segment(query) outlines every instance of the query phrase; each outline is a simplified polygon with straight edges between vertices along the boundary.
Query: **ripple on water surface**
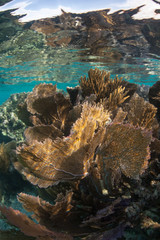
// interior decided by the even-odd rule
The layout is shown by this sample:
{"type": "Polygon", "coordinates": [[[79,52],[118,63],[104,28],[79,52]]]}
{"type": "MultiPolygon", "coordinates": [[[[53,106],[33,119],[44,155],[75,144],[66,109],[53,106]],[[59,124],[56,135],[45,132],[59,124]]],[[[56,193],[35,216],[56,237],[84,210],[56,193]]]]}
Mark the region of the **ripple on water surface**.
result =
{"type": "Polygon", "coordinates": [[[41,82],[52,82],[53,84],[57,84],[57,87],[65,91],[67,86],[76,86],[81,76],[87,75],[89,69],[97,67],[102,70],[109,71],[112,77],[118,74],[120,78],[121,77],[130,82],[133,82],[141,85],[143,84],[152,86],[156,81],[160,80],[160,60],[157,58],[152,58],[148,57],[144,58],[135,58],[123,59],[114,62],[109,60],[106,55],[105,57],[90,54],[88,49],[76,49],[56,48],[49,52],[45,51],[42,52],[41,57],[38,57],[39,55],[33,57],[31,61],[25,61],[25,56],[16,55],[12,56],[5,53],[1,55],[0,62],[0,104],[2,104],[11,94],[21,92],[27,92],[32,90],[35,85],[41,82]]]}

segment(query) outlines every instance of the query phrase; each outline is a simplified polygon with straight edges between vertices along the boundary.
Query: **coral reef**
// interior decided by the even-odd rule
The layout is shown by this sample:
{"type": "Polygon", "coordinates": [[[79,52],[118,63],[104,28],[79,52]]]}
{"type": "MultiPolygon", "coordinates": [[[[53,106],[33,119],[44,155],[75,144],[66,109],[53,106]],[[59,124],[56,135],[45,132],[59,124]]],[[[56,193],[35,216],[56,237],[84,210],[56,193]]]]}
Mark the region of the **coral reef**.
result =
{"type": "Polygon", "coordinates": [[[90,69],[88,73],[88,77],[86,80],[86,76],[82,77],[80,81],[79,81],[83,97],[90,96],[91,94],[95,94],[97,103],[98,102],[103,101],[105,108],[109,110],[109,111],[113,111],[115,109],[121,104],[126,101],[129,97],[131,97],[136,90],[138,88],[134,85],[136,84],[131,84],[121,78],[117,78],[119,77],[117,75],[114,80],[110,78],[110,73],[105,71],[100,71],[100,70],[96,68],[94,69],[90,69]]]}
{"type": "Polygon", "coordinates": [[[100,70],[96,68],[97,69],[90,69],[88,73],[88,77],[86,80],[86,76],[80,78],[82,79],[79,81],[81,89],[82,89],[82,94],[84,97],[88,96],[92,94],[95,94],[97,98],[97,101],[101,101],[99,100],[107,97],[108,99],[111,93],[112,93],[121,86],[123,85],[122,78],[119,79],[117,76],[115,79],[110,79],[110,73],[108,73],[104,71],[101,72],[100,70]]]}
{"type": "Polygon", "coordinates": [[[16,160],[16,158],[15,154],[13,150],[17,149],[16,148],[16,144],[13,140],[12,142],[10,142],[6,144],[2,143],[1,145],[0,143],[0,172],[4,172],[3,173],[8,171],[10,165],[11,159],[13,162],[15,158],[16,160]]]}
{"type": "MultiPolygon", "coordinates": [[[[118,78],[111,80],[109,74],[96,69],[89,72],[89,79],[81,78],[80,85],[73,89],[68,89],[69,97],[57,91],[56,85],[48,84],[41,84],[35,87],[32,92],[27,95],[23,110],[33,125],[28,127],[25,131],[25,140],[16,147],[16,159],[12,160],[13,165],[23,177],[38,189],[39,196],[22,193],[18,194],[18,199],[24,209],[33,214],[31,218],[17,210],[0,205],[0,211],[8,220],[11,224],[19,228],[24,234],[37,240],[44,239],[52,240],[69,239],[83,239],[87,240],[100,239],[137,239],[137,237],[158,239],[160,229],[159,212],[160,183],[159,178],[160,165],[159,158],[160,154],[159,125],[157,108],[134,92],[136,88],[132,85],[128,86],[126,82],[118,78]]],[[[5,145],[1,145],[2,151],[5,145]]]]}
{"type": "Polygon", "coordinates": [[[65,179],[76,179],[82,178],[85,174],[86,168],[85,166],[92,156],[98,144],[98,140],[101,138],[100,133],[102,134],[101,128],[110,120],[109,115],[105,110],[104,112],[103,106],[92,106],[84,102],[82,109],[81,117],[76,121],[71,129],[71,133],[69,137],[58,138],[54,141],[48,138],[46,138],[44,142],[33,141],[32,144],[24,145],[18,149],[19,162],[14,163],[15,168],[17,169],[26,176],[26,178],[34,184],[38,184],[39,187],[47,187],[65,179]],[[25,168],[21,166],[24,164],[25,168]],[[95,135],[95,130],[97,132],[95,135]],[[37,161],[39,163],[37,166],[37,161]],[[75,162],[77,162],[75,167],[75,162]]]}
{"type": "Polygon", "coordinates": [[[19,94],[13,94],[5,103],[0,106],[0,131],[1,141],[3,142],[7,142],[12,140],[16,140],[18,142],[23,141],[24,139],[23,133],[26,127],[26,123],[25,123],[29,117],[29,115],[27,115],[26,116],[25,111],[21,112],[21,118],[19,115],[20,113],[19,108],[20,108],[19,104],[23,102],[24,102],[25,99],[27,94],[26,93],[23,93],[19,94]],[[23,121],[25,117],[25,122],[23,122],[23,121]],[[23,119],[22,117],[23,115],[23,119]]]}
{"type": "Polygon", "coordinates": [[[156,108],[157,106],[157,113],[158,113],[157,117],[159,117],[160,115],[160,100],[159,96],[160,92],[160,81],[157,81],[149,90],[149,94],[148,94],[149,96],[149,100],[151,104],[153,104],[156,108]]]}
{"type": "Polygon", "coordinates": [[[128,105],[127,103],[123,110],[128,112],[127,118],[129,122],[133,125],[137,127],[143,127],[141,128],[151,129],[153,126],[155,119],[156,114],[158,109],[151,104],[143,99],[143,98],[136,94],[135,93],[128,105]]]}

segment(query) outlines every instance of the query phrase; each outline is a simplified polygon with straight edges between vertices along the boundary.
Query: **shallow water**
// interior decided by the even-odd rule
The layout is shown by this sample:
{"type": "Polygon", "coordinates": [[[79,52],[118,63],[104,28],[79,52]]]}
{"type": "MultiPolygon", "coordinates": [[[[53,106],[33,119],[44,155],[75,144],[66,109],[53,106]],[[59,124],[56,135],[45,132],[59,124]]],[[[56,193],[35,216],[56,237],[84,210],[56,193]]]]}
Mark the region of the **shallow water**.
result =
{"type": "Polygon", "coordinates": [[[29,58],[17,53],[17,55],[1,54],[0,61],[0,104],[7,100],[11,94],[15,93],[31,91],[35,85],[41,82],[52,82],[53,84],[57,84],[57,87],[65,91],[67,86],[73,87],[77,85],[79,80],[81,76],[87,75],[90,68],[94,68],[96,67],[102,70],[110,71],[112,77],[117,75],[130,82],[152,86],[156,81],[160,80],[160,58],[153,58],[153,56],[146,56],[146,58],[135,58],[121,59],[117,61],[112,61],[106,56],[101,56],[90,54],[89,49],[79,49],[57,48],[47,52],[42,52],[40,56],[35,54],[30,61],[24,60],[29,58]]]}
{"type": "MultiPolygon", "coordinates": [[[[98,68],[110,72],[112,79],[117,75],[127,81],[141,85],[151,86],[156,82],[160,80],[160,57],[152,54],[141,57],[134,57],[128,56],[120,59],[120,54],[116,54],[116,49],[101,51],[103,49],[97,49],[97,54],[95,54],[89,49],[79,49],[62,47],[54,48],[46,45],[43,40],[44,36],[29,30],[23,32],[19,32],[14,36],[7,40],[0,43],[0,106],[9,98],[11,94],[32,91],[35,85],[45,82],[50,83],[57,84],[57,88],[66,91],[66,86],[75,87],[78,83],[81,77],[88,74],[89,69],[98,68]]],[[[18,173],[11,165],[8,172],[10,173],[0,174],[0,199],[1,203],[19,210],[24,213],[30,216],[30,213],[24,210],[22,206],[17,200],[17,193],[22,192],[37,196],[44,193],[33,187],[31,185],[28,181],[24,181],[18,173]]],[[[6,102],[1,108],[1,117],[4,113],[1,123],[0,143],[10,141],[18,136],[15,134],[19,132],[19,138],[16,143],[22,142],[21,135],[24,137],[24,130],[26,126],[17,120],[16,116],[14,115],[17,102],[16,95],[11,98],[13,106],[10,107],[10,101],[6,102]]],[[[0,219],[0,239],[14,239],[14,234],[12,233],[6,238],[2,236],[2,231],[12,229],[5,221],[0,219]]],[[[20,238],[15,239],[22,239],[20,234],[20,238]]],[[[24,239],[31,239],[27,237],[24,239]]],[[[47,195],[45,191],[46,197],[47,199],[47,195]]]]}

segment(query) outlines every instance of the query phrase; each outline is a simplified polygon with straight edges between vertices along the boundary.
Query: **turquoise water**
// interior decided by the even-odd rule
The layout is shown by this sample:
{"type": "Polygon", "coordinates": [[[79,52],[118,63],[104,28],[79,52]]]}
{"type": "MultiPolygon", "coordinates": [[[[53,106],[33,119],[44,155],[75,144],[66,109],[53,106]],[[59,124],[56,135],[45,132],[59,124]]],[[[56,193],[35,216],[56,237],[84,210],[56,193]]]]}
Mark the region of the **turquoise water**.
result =
{"type": "Polygon", "coordinates": [[[35,85],[44,82],[50,82],[57,85],[58,88],[66,91],[67,86],[73,87],[77,85],[79,80],[81,76],[87,75],[89,69],[97,67],[102,70],[102,69],[110,72],[112,77],[117,75],[130,82],[152,86],[156,81],[160,80],[160,59],[147,56],[146,58],[134,58],[122,59],[116,62],[111,62],[107,57],[103,57],[95,55],[90,55],[87,49],[70,49],[60,48],[55,50],[49,55],[48,53],[47,56],[43,53],[40,58],[36,56],[30,61],[25,61],[25,57],[14,56],[3,54],[0,59],[0,104],[7,100],[11,94],[15,93],[24,92],[28,92],[32,90],[35,85]]]}

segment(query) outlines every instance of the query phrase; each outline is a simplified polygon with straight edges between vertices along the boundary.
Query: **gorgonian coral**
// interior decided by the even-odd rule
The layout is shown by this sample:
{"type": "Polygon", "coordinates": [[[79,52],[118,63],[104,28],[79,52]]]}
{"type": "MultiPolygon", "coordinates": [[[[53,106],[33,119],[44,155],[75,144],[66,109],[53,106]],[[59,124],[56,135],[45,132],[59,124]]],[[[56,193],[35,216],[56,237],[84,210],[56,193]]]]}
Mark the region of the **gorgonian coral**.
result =
{"type": "Polygon", "coordinates": [[[17,149],[18,156],[19,158],[19,162],[14,163],[16,169],[26,176],[26,178],[34,184],[38,184],[38,186],[43,187],[47,187],[61,181],[84,177],[87,170],[87,165],[90,159],[94,154],[94,150],[96,149],[98,142],[96,139],[100,140],[99,132],[105,125],[110,120],[108,112],[104,110],[103,105],[91,105],[87,103],[84,103],[82,109],[81,117],[76,121],[71,129],[71,133],[68,137],[58,138],[53,141],[49,138],[47,138],[42,142],[34,141],[28,145],[27,144],[22,146],[17,149]]]}
{"type": "Polygon", "coordinates": [[[100,70],[96,68],[97,69],[90,69],[88,73],[88,77],[86,80],[86,76],[82,77],[81,76],[80,85],[82,89],[82,92],[84,96],[88,96],[92,94],[96,94],[98,100],[102,99],[106,97],[109,97],[110,92],[111,93],[120,86],[122,85],[122,78],[120,78],[116,77],[115,79],[111,79],[110,77],[110,73],[105,71],[100,71],[100,70]]]}
{"type": "Polygon", "coordinates": [[[119,189],[119,185],[117,182],[117,174],[120,180],[122,173],[126,177],[133,179],[137,179],[144,171],[148,165],[148,160],[150,157],[149,145],[151,141],[151,133],[149,132],[143,131],[139,128],[134,128],[133,126],[126,124],[114,124],[107,126],[105,135],[104,140],[101,145],[97,150],[97,154],[96,161],[97,167],[103,181],[103,185],[107,190],[118,187],[119,189]]]}
{"type": "Polygon", "coordinates": [[[155,118],[157,110],[158,109],[151,104],[143,99],[142,97],[138,96],[138,94],[134,94],[132,98],[129,103],[125,106],[124,110],[128,112],[127,118],[129,123],[130,122],[133,125],[137,127],[141,127],[145,128],[150,129],[154,126],[153,125],[155,118]]]}
{"type": "Polygon", "coordinates": [[[113,79],[110,78],[110,73],[105,71],[100,71],[100,70],[96,68],[97,69],[90,69],[88,73],[88,77],[86,80],[86,76],[82,77],[80,81],[79,81],[82,92],[83,97],[90,96],[91,94],[95,94],[97,99],[96,100],[98,103],[101,99],[106,102],[105,106],[106,104],[107,109],[112,110],[118,106],[131,96],[135,92],[136,88],[134,84],[131,84],[125,81],[117,76],[113,79]]]}
{"type": "Polygon", "coordinates": [[[33,123],[34,124],[38,123],[36,122],[48,124],[53,124],[60,128],[63,128],[67,113],[71,108],[71,104],[69,100],[62,93],[55,91],[57,90],[56,85],[48,84],[39,84],[34,88],[32,93],[28,94],[26,101],[27,103],[27,107],[28,111],[32,114],[34,114],[33,123]]]}
{"type": "Polygon", "coordinates": [[[0,210],[3,214],[7,218],[9,222],[20,229],[25,235],[34,237],[36,240],[40,240],[44,239],[49,240],[59,239],[64,240],[72,240],[73,238],[67,234],[63,233],[54,232],[49,230],[44,226],[39,224],[37,224],[24,214],[17,210],[15,210],[11,208],[1,207],[0,205],[0,210]]]}
{"type": "Polygon", "coordinates": [[[144,240],[147,235],[147,228],[159,229],[159,220],[155,221],[152,215],[153,210],[150,206],[158,208],[159,204],[160,191],[159,176],[160,166],[158,158],[160,153],[159,149],[160,143],[158,136],[159,127],[156,117],[156,108],[137,95],[133,95],[134,90],[127,88],[127,84],[118,78],[111,80],[109,74],[96,70],[90,70],[88,80],[81,78],[81,88],[76,88],[76,93],[73,100],[59,92],[50,84],[41,84],[34,88],[33,92],[28,95],[26,103],[34,125],[25,130],[26,141],[17,147],[17,160],[13,163],[16,169],[31,183],[39,187],[39,193],[43,193],[45,200],[41,198],[22,193],[18,194],[18,199],[26,210],[33,213],[32,217],[37,220],[37,224],[21,213],[10,208],[0,207],[1,212],[7,217],[10,222],[21,229],[26,235],[30,232],[30,236],[40,239],[56,240],[77,238],[86,240],[101,239],[122,239],[129,235],[128,229],[145,233],[144,240]],[[44,193],[48,194],[52,202],[47,202],[47,198],[44,193]],[[132,90],[132,94],[126,95],[132,90]],[[81,90],[83,97],[81,98],[81,90]]]}

